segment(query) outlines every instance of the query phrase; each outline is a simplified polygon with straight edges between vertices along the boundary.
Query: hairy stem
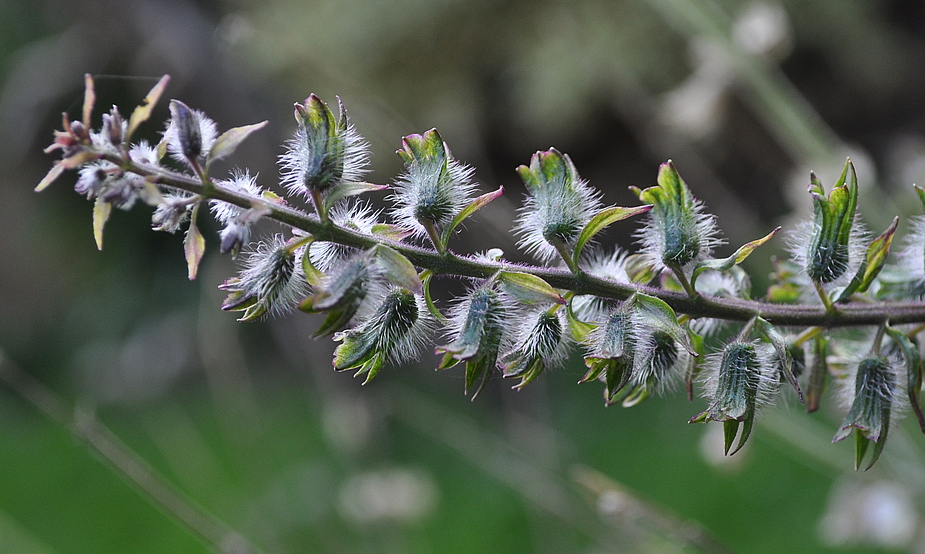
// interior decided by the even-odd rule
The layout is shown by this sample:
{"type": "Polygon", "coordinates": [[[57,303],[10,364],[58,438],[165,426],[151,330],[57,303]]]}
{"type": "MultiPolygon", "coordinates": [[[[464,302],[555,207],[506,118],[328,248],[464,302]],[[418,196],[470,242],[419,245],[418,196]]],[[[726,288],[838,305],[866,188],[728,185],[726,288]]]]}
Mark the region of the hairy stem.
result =
{"type": "MultiPolygon", "coordinates": [[[[816,326],[829,328],[865,325],[879,325],[886,319],[893,325],[925,322],[925,301],[875,302],[867,304],[844,304],[835,311],[816,305],[773,304],[759,301],[686,294],[642,285],[622,283],[581,272],[576,274],[566,270],[541,266],[528,266],[474,259],[377,237],[321,221],[318,217],[289,206],[267,203],[268,218],[311,234],[319,240],[334,242],[347,246],[366,249],[378,243],[386,244],[404,255],[415,265],[429,270],[435,275],[450,275],[464,277],[487,278],[502,269],[530,273],[544,279],[555,288],[607,298],[625,299],[637,292],[657,297],[669,304],[677,312],[694,318],[705,317],[746,322],[758,315],[772,324],[809,327],[816,326]]],[[[104,154],[104,158],[132,172],[153,177],[159,185],[223,201],[247,209],[260,200],[225,188],[214,182],[208,188],[195,178],[158,167],[138,164],[111,154],[104,154]]]]}

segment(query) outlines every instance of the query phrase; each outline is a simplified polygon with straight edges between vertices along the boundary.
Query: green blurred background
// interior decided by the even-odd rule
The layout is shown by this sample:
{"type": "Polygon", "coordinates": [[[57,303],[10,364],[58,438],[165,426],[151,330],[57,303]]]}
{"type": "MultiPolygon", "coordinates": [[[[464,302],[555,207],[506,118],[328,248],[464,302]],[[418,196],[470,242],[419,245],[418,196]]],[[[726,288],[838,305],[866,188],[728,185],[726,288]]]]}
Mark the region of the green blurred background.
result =
{"type": "MultiPolygon", "coordinates": [[[[437,127],[458,158],[475,166],[483,192],[504,185],[507,194],[480,214],[457,245],[464,252],[499,247],[518,260],[508,225],[523,193],[513,168],[552,145],[572,156],[580,172],[613,204],[634,205],[628,185],[653,185],[658,164],[671,157],[735,246],[807,214],[810,168],[829,186],[849,154],[858,166],[865,219],[874,230],[919,209],[910,185],[925,182],[925,3],[920,0],[598,0],[548,1],[432,0],[0,0],[0,344],[8,374],[14,367],[34,377],[67,406],[60,418],[99,422],[191,503],[238,531],[220,547],[242,553],[247,542],[268,553],[637,552],[925,552],[925,441],[908,420],[892,435],[883,458],[870,472],[853,472],[851,444],[828,444],[840,416],[831,405],[809,417],[795,404],[767,412],[748,446],[733,458],[722,458],[720,427],[685,424],[703,405],[678,392],[631,409],[603,408],[600,386],[575,384],[584,371],[579,357],[520,392],[495,379],[474,404],[464,397],[461,371],[434,372],[436,356],[406,367],[388,368],[368,387],[329,366],[334,343],[309,338],[320,320],[303,314],[247,325],[220,311],[218,284],[236,271],[232,260],[209,252],[196,282],[187,281],[180,237],[149,231],[149,208],[115,213],[107,227],[105,251],[95,250],[90,227],[91,206],[62,181],[40,196],[32,192],[53,159],[42,154],[63,112],[79,113],[84,73],[97,75],[98,111],[117,103],[126,114],[164,72],[173,76],[166,94],[207,112],[223,128],[270,119],[269,127],[248,141],[235,161],[275,188],[280,145],[294,129],[290,106],[314,91],[330,102],[339,94],[374,152],[372,181],[387,182],[398,173],[400,136],[437,127]],[[704,540],[703,529],[725,547],[704,540]]],[[[208,553],[211,548],[121,477],[87,443],[88,430],[56,424],[11,387],[0,384],[0,554],[208,553]]],[[[778,240],[750,267],[760,296],[778,240]]],[[[618,224],[605,239],[631,247],[632,224],[618,224]]],[[[167,114],[163,101],[145,132],[155,141],[167,114]]]]}

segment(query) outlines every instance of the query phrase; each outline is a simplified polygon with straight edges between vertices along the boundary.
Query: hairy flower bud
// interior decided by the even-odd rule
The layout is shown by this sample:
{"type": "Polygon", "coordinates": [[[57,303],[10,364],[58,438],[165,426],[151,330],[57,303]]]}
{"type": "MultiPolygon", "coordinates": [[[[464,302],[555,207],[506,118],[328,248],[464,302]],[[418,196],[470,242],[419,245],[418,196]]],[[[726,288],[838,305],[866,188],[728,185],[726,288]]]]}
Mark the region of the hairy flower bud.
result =
{"type": "Polygon", "coordinates": [[[529,194],[517,220],[515,232],[521,235],[518,245],[544,261],[550,261],[560,253],[559,244],[572,251],[582,231],[601,206],[599,194],[580,178],[574,165],[569,157],[554,149],[533,154],[529,167],[521,165],[517,170],[525,184],[529,194]]]}
{"type": "Polygon", "coordinates": [[[885,356],[875,355],[861,359],[856,368],[852,380],[846,380],[844,390],[846,398],[852,398],[850,409],[833,439],[834,443],[846,438],[853,430],[857,433],[858,447],[856,454],[856,466],[859,466],[869,443],[873,441],[876,445],[869,467],[875,462],[882,450],[888,434],[891,416],[896,414],[903,395],[899,394],[901,386],[895,361],[885,356]]]}
{"type": "Polygon", "coordinates": [[[282,182],[292,194],[302,194],[310,197],[314,193],[320,194],[341,183],[362,181],[369,160],[368,145],[349,122],[345,108],[338,98],[341,116],[338,121],[328,106],[317,96],[312,94],[301,104],[295,103],[295,116],[298,126],[294,137],[286,142],[287,152],[280,157],[282,182]]]}
{"type": "Polygon", "coordinates": [[[165,194],[162,201],[156,208],[152,216],[152,228],[157,231],[163,231],[171,233],[175,233],[190,218],[192,203],[190,200],[192,196],[186,193],[165,194]]]}
{"type": "Polygon", "coordinates": [[[849,160],[836,184],[827,196],[820,180],[812,173],[808,191],[812,197],[814,217],[812,223],[805,223],[793,233],[790,240],[793,257],[813,282],[821,284],[833,283],[843,276],[852,277],[864,255],[863,237],[866,231],[857,220],[857,198],[858,192],[857,177],[853,165],[849,160]]]}
{"type": "Polygon", "coordinates": [[[247,256],[244,269],[237,278],[228,279],[218,288],[230,292],[222,306],[223,310],[246,311],[239,321],[248,321],[256,319],[266,314],[280,315],[291,311],[306,294],[309,287],[299,266],[296,262],[296,255],[280,235],[276,235],[269,243],[261,242],[256,249],[247,256]]]}
{"type": "Polygon", "coordinates": [[[725,450],[728,455],[740,423],[744,423],[743,429],[734,453],[744,445],[751,431],[757,411],[769,401],[773,393],[777,391],[779,383],[777,368],[772,364],[770,352],[759,348],[754,343],[736,339],[724,347],[721,353],[709,357],[704,373],[705,395],[710,403],[706,411],[692,419],[691,422],[710,421],[725,422],[725,450]]]}
{"type": "Polygon", "coordinates": [[[628,383],[632,374],[635,350],[636,331],[632,315],[625,304],[613,311],[593,330],[588,334],[586,341],[589,347],[589,353],[584,359],[589,371],[580,382],[586,382],[603,377],[605,384],[605,402],[610,403],[615,395],[628,383]]]}
{"type": "Polygon", "coordinates": [[[102,136],[103,140],[111,146],[116,147],[121,146],[127,128],[127,124],[123,119],[118,111],[117,107],[113,106],[109,114],[103,114],[102,136]]]}
{"type": "Polygon", "coordinates": [[[496,364],[500,350],[507,347],[510,341],[505,330],[512,310],[501,293],[484,286],[474,290],[461,302],[454,307],[448,324],[449,332],[454,342],[436,348],[436,353],[443,353],[444,357],[438,369],[444,369],[454,366],[460,361],[466,361],[465,389],[467,393],[480,376],[485,375],[482,383],[473,395],[473,399],[479,394],[496,364]]]}
{"type": "Polygon", "coordinates": [[[552,313],[548,310],[542,310],[524,318],[513,350],[503,355],[498,364],[505,378],[521,377],[521,381],[514,388],[519,389],[533,381],[547,368],[561,363],[567,355],[570,341],[563,309],[552,313]]]}
{"type": "Polygon", "coordinates": [[[376,265],[369,260],[367,254],[358,254],[336,265],[331,272],[318,287],[316,293],[302,304],[301,309],[311,312],[324,312],[328,315],[314,336],[329,335],[344,328],[353,320],[367,296],[377,273],[376,265]]]}
{"type": "Polygon", "coordinates": [[[357,369],[357,376],[367,374],[364,385],[376,376],[387,360],[396,364],[415,358],[419,353],[421,344],[432,327],[432,320],[422,298],[404,289],[396,287],[388,292],[372,315],[355,328],[336,334],[334,339],[343,343],[335,350],[333,364],[336,371],[357,369]]]}
{"type": "Polygon", "coordinates": [[[177,100],[171,100],[169,106],[172,118],[164,137],[168,140],[168,150],[176,159],[189,163],[193,163],[206,155],[215,141],[217,134],[215,123],[199,111],[190,108],[182,102],[177,100]]]}
{"type": "Polygon", "coordinates": [[[658,185],[642,190],[635,189],[641,201],[653,205],[644,227],[638,235],[644,255],[648,257],[653,267],[661,271],[670,268],[680,269],[710,254],[720,242],[716,237],[717,233],[714,217],[703,213],[702,204],[692,196],[686,184],[681,178],[670,159],[659,167],[658,185]]]}
{"type": "MultiPolygon", "coordinates": [[[[211,211],[217,220],[225,226],[220,234],[220,253],[225,254],[231,252],[235,258],[242,246],[246,245],[250,238],[252,227],[267,211],[256,208],[246,209],[224,201],[212,200],[210,204],[211,211]]],[[[247,195],[255,199],[261,198],[264,190],[256,184],[256,176],[251,176],[249,171],[234,169],[231,179],[220,181],[220,185],[235,192],[247,195]]]]}
{"type": "Polygon", "coordinates": [[[393,213],[398,223],[413,230],[415,236],[424,236],[429,233],[428,228],[439,233],[451,223],[455,216],[461,212],[471,200],[475,186],[471,181],[473,169],[456,161],[435,128],[421,134],[408,135],[402,139],[402,149],[397,152],[405,163],[405,170],[395,183],[395,193],[392,197],[396,204],[393,213]]]}

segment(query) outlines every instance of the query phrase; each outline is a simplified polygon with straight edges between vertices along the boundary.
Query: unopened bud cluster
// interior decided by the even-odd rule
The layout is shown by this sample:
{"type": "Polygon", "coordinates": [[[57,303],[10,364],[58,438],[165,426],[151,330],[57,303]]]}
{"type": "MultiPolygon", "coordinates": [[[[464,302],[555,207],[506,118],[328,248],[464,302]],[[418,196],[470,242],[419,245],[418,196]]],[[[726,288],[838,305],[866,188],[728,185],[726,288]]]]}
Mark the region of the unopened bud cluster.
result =
{"type": "Polygon", "coordinates": [[[780,261],[765,300],[752,300],[750,278],[739,264],[777,233],[779,228],[719,259],[712,255],[722,243],[715,219],[693,195],[671,160],[660,166],[654,187],[634,189],[642,205],[633,207],[603,206],[601,194],[580,178],[570,157],[554,149],[537,152],[517,170],[527,193],[513,228],[521,249],[537,258],[537,265],[508,264],[498,248],[471,257],[453,252],[452,239],[464,221],[504,192],[500,189],[479,193],[472,168],[457,160],[436,129],[403,137],[397,152],[405,167],[389,186],[366,182],[370,153],[339,99],[337,115],[315,94],[295,106],[296,129],[280,159],[280,186],[261,186],[246,169],[214,177],[212,163],[230,158],[241,142],[267,122],[218,132],[214,121],[176,99],[169,103],[171,117],[157,146],[131,139],[168,84],[164,77],[127,121],[115,107],[105,115],[99,132],[89,128],[95,95],[89,76],[81,121],[66,117],[49,150],[63,155],[38,187],[41,191],[66,170],[77,171],[75,190],[94,202],[93,229],[98,246],[112,207],[127,209],[140,200],[153,206],[152,228],[173,233],[182,230],[190,278],[194,278],[207,243],[198,226],[198,217],[210,213],[222,226],[217,242],[220,253],[241,254],[242,271],[219,286],[228,294],[221,308],[242,313],[242,322],[299,310],[324,315],[316,336],[332,335],[338,343],[333,360],[335,370],[354,370],[367,383],[383,369],[419,358],[428,347],[439,357],[438,370],[464,365],[465,391],[477,397],[494,376],[515,379],[519,390],[582,350],[587,371],[580,382],[602,382],[605,405],[633,406],[654,395],[684,388],[691,399],[700,387],[707,407],[690,422],[722,421],[727,454],[743,447],[760,412],[788,387],[814,411],[829,380],[843,392],[846,415],[833,440],[856,433],[858,466],[872,443],[871,464],[878,458],[897,414],[910,407],[925,430],[920,402],[921,358],[915,338],[925,320],[913,304],[925,295],[925,218],[918,218],[896,264],[886,263],[898,221],[874,239],[862,227],[857,207],[857,177],[850,160],[829,194],[814,174],[809,179],[813,218],[790,235],[791,259],[780,261]],[[637,216],[645,218],[635,234],[640,249],[630,253],[600,244],[598,233],[611,224],[637,216]],[[429,290],[436,275],[468,279],[469,290],[444,310],[433,301],[429,290]],[[382,213],[355,197],[388,188],[393,208],[382,213]],[[866,341],[838,336],[838,326],[867,324],[873,332],[866,341]],[[284,231],[254,240],[254,225],[266,217],[283,225],[284,231]],[[835,348],[848,365],[829,362],[835,348]]]}

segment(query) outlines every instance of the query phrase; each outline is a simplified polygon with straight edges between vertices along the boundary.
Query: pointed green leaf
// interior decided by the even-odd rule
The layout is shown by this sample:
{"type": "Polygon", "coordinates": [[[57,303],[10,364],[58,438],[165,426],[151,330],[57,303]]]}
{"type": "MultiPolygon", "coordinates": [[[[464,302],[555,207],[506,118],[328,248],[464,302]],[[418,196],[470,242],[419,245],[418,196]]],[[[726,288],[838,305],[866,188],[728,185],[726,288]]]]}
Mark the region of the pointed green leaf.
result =
{"type": "Polygon", "coordinates": [[[630,391],[628,395],[621,402],[622,407],[627,408],[633,407],[639,404],[648,398],[650,394],[648,389],[644,384],[640,384],[630,391]]]}
{"type": "Polygon", "coordinates": [[[710,410],[706,410],[697,415],[693,416],[688,423],[703,423],[708,421],[709,411],[710,410]]]}
{"type": "Polygon", "coordinates": [[[611,224],[628,218],[648,212],[653,207],[650,205],[645,205],[630,208],[615,206],[603,209],[594,216],[587,224],[582,231],[576,243],[573,255],[573,261],[577,264],[582,250],[586,243],[599,232],[611,224]]]}
{"type": "Polygon", "coordinates": [[[800,402],[805,404],[803,393],[792,370],[793,361],[788,344],[784,336],[772,325],[761,317],[756,319],[756,330],[762,337],[774,347],[779,358],[784,376],[798,394],[800,402]]]}
{"type": "Polygon", "coordinates": [[[824,391],[828,374],[827,355],[828,340],[821,334],[814,336],[814,348],[813,363],[810,369],[809,383],[806,395],[806,405],[807,413],[813,413],[819,409],[821,396],[824,391]]]}
{"type": "Polygon", "coordinates": [[[632,283],[646,284],[652,281],[658,274],[654,264],[650,258],[641,254],[630,254],[626,259],[625,268],[627,275],[632,283]]]}
{"type": "Polygon", "coordinates": [[[566,304],[565,299],[550,285],[540,277],[528,273],[509,271],[502,271],[498,273],[498,280],[504,285],[506,292],[512,296],[519,302],[526,304],[535,304],[547,302],[552,302],[560,304],[566,304]]]}
{"type": "Polygon", "coordinates": [[[898,226],[899,219],[897,215],[886,230],[873,240],[868,247],[864,261],[850,283],[841,292],[835,301],[840,302],[847,300],[850,296],[856,292],[862,293],[867,291],[873,281],[883,268],[890,250],[892,241],[898,226]]]}
{"type": "Polygon", "coordinates": [[[265,121],[258,123],[229,129],[220,135],[216,140],[209,152],[208,158],[205,165],[208,167],[216,160],[224,159],[233,154],[239,145],[254,132],[266,126],[269,121],[265,121]]]}
{"type": "Polygon", "coordinates": [[[444,229],[441,237],[443,244],[447,244],[450,237],[455,228],[463,221],[477,211],[489,203],[503,194],[503,187],[499,187],[497,190],[481,195],[475,199],[456,215],[448,226],[444,229]]]}
{"type": "Polygon", "coordinates": [[[579,380],[579,384],[587,383],[596,380],[603,372],[609,359],[591,356],[585,356],[584,359],[585,364],[588,370],[584,376],[579,380]]]}
{"type": "Polygon", "coordinates": [[[184,246],[185,256],[188,266],[188,276],[189,280],[195,280],[199,266],[205,250],[205,241],[196,224],[196,218],[200,204],[198,202],[194,207],[191,215],[190,224],[184,240],[184,246]]]}
{"type": "Polygon", "coordinates": [[[320,286],[325,276],[321,271],[314,267],[311,261],[310,252],[311,243],[315,240],[314,238],[306,239],[303,251],[302,260],[302,267],[306,280],[312,287],[316,288],[320,286]]]}
{"type": "Polygon", "coordinates": [[[447,322],[447,318],[442,314],[436,306],[432,298],[429,285],[434,275],[428,269],[421,273],[422,278],[423,292],[426,304],[431,314],[442,324],[447,322]]]}
{"type": "Polygon", "coordinates": [[[636,292],[631,300],[641,315],[645,316],[644,322],[649,325],[653,324],[671,336],[675,341],[681,345],[695,358],[699,355],[695,349],[686,330],[677,322],[677,316],[672,308],[664,301],[652,296],[636,292]]]}
{"type": "Polygon", "coordinates": [[[248,322],[257,320],[267,313],[266,305],[262,302],[257,302],[249,306],[248,306],[241,318],[235,320],[238,322],[248,322]]]}
{"type": "Polygon", "coordinates": [[[687,365],[685,373],[685,388],[689,402],[694,400],[694,394],[693,383],[700,370],[698,362],[705,353],[705,345],[703,337],[699,334],[694,332],[686,325],[687,334],[691,339],[691,343],[698,356],[690,356],[687,361],[687,365]]]}
{"type": "MultiPolygon", "coordinates": [[[[873,453],[872,451],[870,461],[865,469],[865,471],[869,470],[879,458],[883,451],[889,433],[883,432],[875,442],[873,453]]],[[[890,410],[886,410],[883,416],[883,422],[884,430],[888,428],[890,421],[890,410]]],[[[861,434],[859,430],[857,434],[861,434]]]]}
{"type": "Polygon", "coordinates": [[[733,451],[728,453],[728,455],[734,455],[744,446],[752,431],[755,417],[755,413],[754,409],[749,409],[744,418],[741,432],[737,446],[733,451]]]}
{"type": "Polygon", "coordinates": [[[378,191],[388,189],[388,185],[382,185],[365,182],[341,182],[328,190],[324,199],[324,205],[326,210],[332,208],[336,203],[345,198],[359,195],[368,192],[378,191]]]}
{"type": "Polygon", "coordinates": [[[94,238],[98,249],[103,250],[103,233],[104,227],[110,215],[112,206],[109,202],[104,201],[98,196],[94,204],[93,215],[93,228],[94,238]]]}
{"type": "Polygon", "coordinates": [[[143,100],[141,104],[135,108],[130,118],[127,132],[125,136],[125,142],[129,143],[132,136],[140,124],[149,119],[154,107],[165,89],[170,79],[170,75],[164,75],[149,92],[143,100]]]}
{"type": "Polygon", "coordinates": [[[730,449],[735,439],[739,425],[739,421],[735,419],[728,419],[723,422],[724,429],[724,455],[730,455],[730,449]]]}
{"type": "Polygon", "coordinates": [[[902,351],[906,366],[908,396],[912,409],[915,414],[923,434],[925,434],[925,416],[922,409],[920,398],[922,386],[922,370],[921,357],[918,349],[905,333],[900,330],[887,326],[886,332],[902,351]]]}
{"type": "Polygon", "coordinates": [[[584,341],[587,336],[596,326],[590,323],[582,321],[574,314],[571,301],[567,305],[567,318],[569,322],[569,329],[574,340],[580,343],[584,342],[584,341]]]}
{"type": "Polygon", "coordinates": [[[870,440],[865,437],[859,429],[854,429],[856,442],[855,440],[855,470],[859,469],[864,456],[870,444],[870,440]]]}
{"type": "Polygon", "coordinates": [[[923,210],[925,210],[925,189],[922,188],[916,185],[913,185],[916,193],[923,207],[923,210]]]}
{"type": "Polygon", "coordinates": [[[767,242],[777,234],[781,229],[780,225],[769,234],[759,239],[750,242],[744,245],[737,250],[729,257],[722,259],[712,259],[701,261],[694,269],[691,278],[691,286],[696,289],[696,281],[699,275],[706,269],[713,269],[719,271],[726,271],[739,264],[747,258],[753,251],[767,242]]]}
{"type": "Polygon", "coordinates": [[[394,284],[404,288],[416,294],[421,294],[423,291],[423,286],[417,271],[412,263],[402,254],[392,248],[379,242],[372,250],[376,260],[383,269],[386,277],[394,284]]]}
{"type": "Polygon", "coordinates": [[[381,223],[372,226],[371,233],[375,235],[392,241],[399,242],[411,235],[414,231],[407,228],[392,224],[381,223]]]}

